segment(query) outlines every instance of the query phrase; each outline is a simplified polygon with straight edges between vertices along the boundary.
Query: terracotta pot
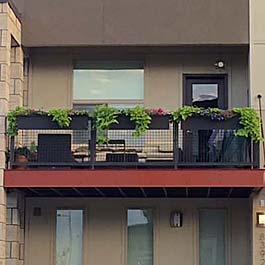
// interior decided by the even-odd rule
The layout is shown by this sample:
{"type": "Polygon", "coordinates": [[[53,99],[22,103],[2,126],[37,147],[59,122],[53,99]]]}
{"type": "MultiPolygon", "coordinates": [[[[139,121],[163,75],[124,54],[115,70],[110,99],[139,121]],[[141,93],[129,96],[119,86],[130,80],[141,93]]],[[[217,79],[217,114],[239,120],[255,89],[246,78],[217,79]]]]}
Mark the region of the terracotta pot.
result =
{"type": "Polygon", "coordinates": [[[26,169],[27,167],[28,162],[28,158],[24,155],[17,155],[16,158],[16,162],[19,163],[19,166],[17,166],[17,169],[26,169]]]}

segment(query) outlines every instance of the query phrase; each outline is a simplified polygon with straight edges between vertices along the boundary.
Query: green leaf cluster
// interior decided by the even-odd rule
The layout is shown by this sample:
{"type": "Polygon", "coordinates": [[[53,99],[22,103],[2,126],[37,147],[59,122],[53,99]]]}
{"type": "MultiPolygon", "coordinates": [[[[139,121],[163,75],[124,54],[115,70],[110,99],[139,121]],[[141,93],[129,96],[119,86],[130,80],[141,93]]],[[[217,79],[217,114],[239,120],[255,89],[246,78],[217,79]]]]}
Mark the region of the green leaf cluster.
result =
{"type": "Polygon", "coordinates": [[[172,112],[171,113],[173,123],[179,123],[180,121],[184,121],[189,117],[195,116],[201,113],[202,108],[193,106],[184,106],[172,112]]]}
{"type": "Polygon", "coordinates": [[[70,110],[66,109],[52,109],[48,111],[48,116],[51,116],[53,121],[56,121],[61,128],[69,128],[71,123],[72,118],[69,115],[70,110]]]}
{"type": "Polygon", "coordinates": [[[113,124],[118,124],[117,118],[120,113],[120,111],[112,107],[108,107],[107,105],[100,105],[100,106],[96,108],[94,113],[96,120],[96,121],[97,139],[98,143],[102,144],[107,143],[109,139],[108,138],[106,135],[106,130],[113,124]]]}
{"type": "Polygon", "coordinates": [[[7,132],[9,136],[16,136],[18,134],[17,121],[17,116],[26,114],[28,110],[23,107],[18,107],[14,110],[9,112],[7,116],[8,126],[7,132]]]}
{"type": "Polygon", "coordinates": [[[142,136],[148,129],[152,119],[148,112],[144,107],[138,105],[134,107],[134,108],[126,110],[125,114],[130,117],[130,120],[135,123],[135,131],[133,132],[133,136],[138,137],[142,136]]]}
{"type": "MultiPolygon", "coordinates": [[[[192,106],[184,106],[170,113],[172,123],[177,123],[184,121],[190,117],[197,116],[208,117],[214,120],[222,122],[224,120],[231,118],[236,115],[239,116],[241,128],[237,129],[236,136],[250,138],[255,141],[262,141],[261,130],[261,124],[260,119],[256,111],[250,108],[235,108],[231,111],[224,111],[217,108],[210,108],[206,109],[192,106]]],[[[130,117],[130,119],[135,125],[135,130],[132,136],[139,137],[145,133],[148,129],[152,119],[147,109],[141,106],[137,106],[122,112],[119,110],[105,105],[101,105],[94,111],[95,122],[98,138],[98,143],[107,143],[108,139],[106,135],[106,132],[112,124],[118,124],[118,115],[122,113],[130,117]]],[[[89,112],[78,112],[66,109],[53,109],[47,112],[39,110],[38,111],[27,109],[23,107],[17,107],[16,109],[9,112],[7,116],[8,124],[7,132],[9,136],[15,136],[18,134],[17,121],[17,117],[21,115],[35,114],[51,116],[53,121],[57,122],[61,128],[69,128],[72,119],[71,115],[89,115],[89,112]]]]}
{"type": "Polygon", "coordinates": [[[259,117],[257,113],[254,109],[248,108],[234,108],[232,111],[240,116],[240,120],[239,122],[242,127],[236,131],[236,136],[239,136],[249,138],[257,142],[263,140],[261,134],[261,122],[259,117]]]}

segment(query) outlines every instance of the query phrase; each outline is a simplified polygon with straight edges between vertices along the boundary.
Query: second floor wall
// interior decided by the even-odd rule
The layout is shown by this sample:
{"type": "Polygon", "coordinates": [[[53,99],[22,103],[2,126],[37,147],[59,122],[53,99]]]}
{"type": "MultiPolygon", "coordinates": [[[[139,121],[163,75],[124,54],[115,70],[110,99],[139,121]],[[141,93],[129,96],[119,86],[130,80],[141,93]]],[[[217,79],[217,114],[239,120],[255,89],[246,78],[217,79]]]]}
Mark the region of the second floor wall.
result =
{"type": "Polygon", "coordinates": [[[248,31],[249,15],[248,0],[180,0],[139,0],[135,1],[113,0],[31,0],[12,0],[21,14],[23,33],[23,45],[27,47],[60,46],[115,45],[174,45],[197,44],[245,44],[249,42],[249,35],[248,31]]]}
{"type": "MultiPolygon", "coordinates": [[[[48,109],[56,107],[66,107],[71,108],[74,102],[73,98],[74,80],[74,69],[76,64],[81,61],[103,61],[111,63],[116,60],[128,61],[133,60],[143,63],[144,78],[143,76],[143,99],[136,102],[144,104],[148,108],[156,108],[161,107],[167,110],[171,110],[183,105],[183,80],[185,74],[198,74],[202,75],[213,74],[227,74],[228,88],[227,96],[228,98],[228,108],[239,106],[242,107],[248,106],[249,102],[248,89],[248,55],[246,51],[239,49],[237,51],[217,52],[210,51],[198,52],[165,53],[151,52],[139,52],[128,50],[124,50],[117,53],[113,50],[92,50],[86,49],[73,51],[62,49],[53,50],[39,49],[32,49],[29,57],[30,65],[28,72],[28,78],[25,79],[25,86],[28,90],[28,97],[26,101],[29,107],[37,109],[41,108],[48,109]],[[217,69],[214,65],[220,58],[225,64],[224,69],[217,69]]],[[[87,90],[92,85],[87,82],[87,90]]]]}

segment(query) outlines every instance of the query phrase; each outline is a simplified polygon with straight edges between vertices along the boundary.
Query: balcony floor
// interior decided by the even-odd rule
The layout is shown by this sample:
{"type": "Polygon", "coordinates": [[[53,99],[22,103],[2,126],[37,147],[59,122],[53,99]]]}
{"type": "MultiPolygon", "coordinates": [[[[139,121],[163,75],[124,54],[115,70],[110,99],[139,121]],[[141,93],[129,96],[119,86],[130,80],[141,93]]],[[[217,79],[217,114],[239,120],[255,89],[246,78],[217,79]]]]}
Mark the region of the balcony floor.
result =
{"type": "Polygon", "coordinates": [[[181,198],[198,197],[209,198],[226,197],[224,198],[248,197],[253,190],[265,187],[264,170],[220,169],[176,169],[160,169],[154,170],[140,169],[84,170],[50,170],[6,170],[4,176],[4,186],[9,189],[16,188],[26,192],[27,196],[70,197],[149,197],[171,197],[181,198]]]}

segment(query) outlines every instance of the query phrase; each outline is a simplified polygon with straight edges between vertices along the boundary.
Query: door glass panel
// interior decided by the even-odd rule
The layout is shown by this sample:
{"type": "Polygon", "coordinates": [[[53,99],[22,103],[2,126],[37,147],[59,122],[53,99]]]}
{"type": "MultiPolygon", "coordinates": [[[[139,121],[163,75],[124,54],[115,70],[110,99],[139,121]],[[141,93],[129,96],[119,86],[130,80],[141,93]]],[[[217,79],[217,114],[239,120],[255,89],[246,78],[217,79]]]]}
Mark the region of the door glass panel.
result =
{"type": "Polygon", "coordinates": [[[82,265],[82,255],[83,249],[82,251],[83,221],[83,210],[57,210],[56,223],[56,265],[82,265]]]}
{"type": "Polygon", "coordinates": [[[226,265],[226,257],[225,244],[226,238],[225,234],[226,212],[225,210],[201,210],[199,214],[199,247],[200,261],[200,265],[226,265]]]}
{"type": "Polygon", "coordinates": [[[127,223],[128,245],[127,243],[128,248],[127,255],[128,265],[153,265],[153,215],[152,210],[148,209],[132,209],[127,211],[127,223]]]}
{"type": "Polygon", "coordinates": [[[200,107],[206,107],[204,108],[211,107],[218,107],[218,84],[192,84],[192,105],[200,107]]]}

